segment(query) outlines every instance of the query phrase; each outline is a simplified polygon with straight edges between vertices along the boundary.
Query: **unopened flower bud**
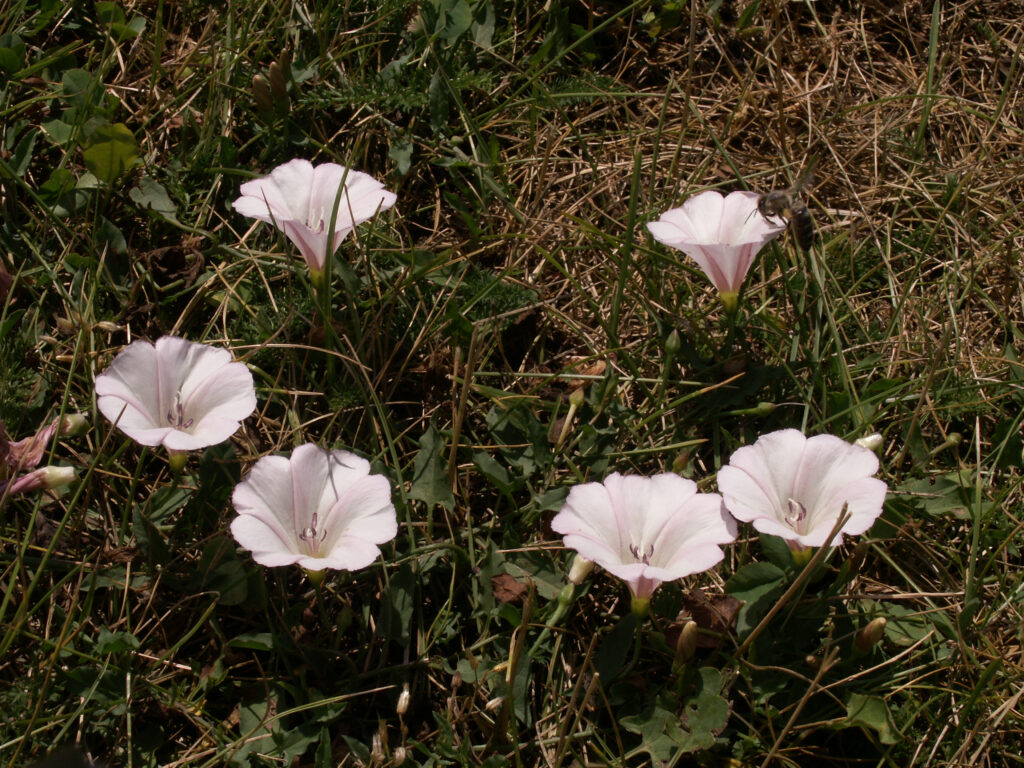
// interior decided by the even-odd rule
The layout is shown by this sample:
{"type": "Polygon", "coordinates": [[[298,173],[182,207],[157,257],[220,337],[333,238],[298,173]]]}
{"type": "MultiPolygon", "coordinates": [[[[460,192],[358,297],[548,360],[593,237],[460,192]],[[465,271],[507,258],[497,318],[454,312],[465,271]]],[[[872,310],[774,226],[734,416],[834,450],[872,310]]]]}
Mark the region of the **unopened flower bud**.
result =
{"type": "Polygon", "coordinates": [[[405,747],[399,746],[394,750],[392,760],[392,765],[398,766],[403,765],[407,757],[407,751],[405,747]]]}
{"type": "Polygon", "coordinates": [[[50,489],[69,484],[75,480],[77,476],[75,468],[68,466],[47,466],[38,471],[43,472],[43,488],[50,489]]]}
{"type": "Polygon", "coordinates": [[[280,65],[276,62],[272,62],[269,67],[269,83],[275,106],[283,111],[287,111],[290,102],[287,90],[286,81],[284,74],[280,65]]]}
{"type": "Polygon", "coordinates": [[[63,436],[73,436],[83,434],[89,428],[89,422],[88,417],[84,414],[78,413],[64,416],[61,422],[59,430],[59,434],[63,436]]]}
{"type": "Polygon", "coordinates": [[[677,642],[674,660],[674,666],[681,668],[686,664],[694,657],[696,650],[699,631],[699,627],[696,621],[690,620],[684,626],[677,642]]]}
{"type": "Polygon", "coordinates": [[[12,495],[39,490],[49,489],[68,484],[76,479],[76,471],[73,467],[48,466],[34,470],[5,483],[0,483],[0,495],[12,495]]]}
{"type": "Polygon", "coordinates": [[[868,450],[875,451],[882,445],[883,441],[881,434],[877,433],[873,433],[854,441],[854,445],[868,450]]]}
{"type": "Polygon", "coordinates": [[[493,712],[497,710],[504,704],[505,698],[504,696],[498,696],[493,698],[486,702],[485,706],[485,710],[489,712],[493,712]]]}
{"type": "Polygon", "coordinates": [[[887,622],[886,617],[877,617],[864,626],[857,634],[855,638],[855,646],[857,650],[863,653],[867,653],[875,645],[880,641],[884,633],[887,622]]]}
{"type": "Polygon", "coordinates": [[[568,577],[570,582],[575,585],[580,585],[585,581],[593,569],[594,562],[578,554],[574,556],[568,577]]]}
{"type": "Polygon", "coordinates": [[[118,332],[124,330],[123,326],[121,326],[109,321],[100,321],[94,324],[94,328],[108,333],[118,332]]]}
{"type": "Polygon", "coordinates": [[[568,398],[570,406],[574,409],[578,409],[583,405],[585,397],[584,391],[584,387],[580,386],[571,391],[568,398]]]}
{"type": "Polygon", "coordinates": [[[371,745],[371,751],[370,756],[372,761],[376,764],[381,764],[385,761],[386,757],[383,747],[383,741],[379,732],[373,734],[371,745]]]}
{"type": "Polygon", "coordinates": [[[260,115],[265,117],[271,115],[274,110],[274,106],[273,99],[269,83],[262,75],[257,74],[253,77],[252,84],[252,93],[255,100],[257,111],[260,115]]]}
{"type": "Polygon", "coordinates": [[[961,433],[957,432],[950,432],[944,442],[930,451],[930,455],[934,456],[946,449],[958,446],[962,441],[963,437],[961,433]]]}
{"type": "Polygon", "coordinates": [[[405,683],[399,696],[396,708],[396,713],[400,716],[404,716],[408,709],[410,698],[409,687],[408,683],[405,683]]]}
{"type": "Polygon", "coordinates": [[[674,357],[680,350],[682,345],[680,336],[677,330],[673,329],[668,335],[664,344],[666,356],[670,358],[674,357]]]}

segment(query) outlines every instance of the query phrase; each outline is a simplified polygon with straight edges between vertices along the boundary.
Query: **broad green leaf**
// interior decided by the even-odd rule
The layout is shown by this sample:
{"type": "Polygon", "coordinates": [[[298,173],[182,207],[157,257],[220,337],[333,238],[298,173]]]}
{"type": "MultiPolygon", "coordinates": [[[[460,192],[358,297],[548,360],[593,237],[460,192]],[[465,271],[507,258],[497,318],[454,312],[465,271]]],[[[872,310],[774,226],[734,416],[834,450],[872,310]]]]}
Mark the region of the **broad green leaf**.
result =
{"type": "Polygon", "coordinates": [[[63,146],[70,142],[74,132],[74,128],[70,125],[59,119],[53,119],[39,124],[42,131],[53,141],[58,144],[63,146]]]}
{"type": "Polygon", "coordinates": [[[840,727],[863,727],[873,731],[877,734],[879,741],[883,744],[889,745],[897,743],[900,739],[887,704],[881,697],[858,694],[850,694],[846,706],[847,710],[846,719],[840,727]]]}
{"type": "Polygon", "coordinates": [[[16,73],[25,66],[26,45],[17,34],[9,33],[0,35],[0,72],[10,75],[16,73]]]}
{"type": "Polygon", "coordinates": [[[118,653],[128,650],[136,650],[140,648],[140,641],[133,634],[123,631],[112,632],[106,627],[102,627],[99,632],[96,644],[96,651],[100,654],[107,654],[118,653]]]}
{"type": "Polygon", "coordinates": [[[161,217],[177,224],[176,211],[176,206],[163,186],[147,175],[142,177],[138,185],[129,191],[129,197],[141,207],[152,211],[161,217]]]}
{"type": "Polygon", "coordinates": [[[465,0],[456,0],[445,12],[445,26],[439,37],[449,41],[455,40],[468,30],[473,21],[471,8],[465,0]]]}
{"type": "Polygon", "coordinates": [[[414,462],[414,474],[408,498],[424,501],[430,508],[439,505],[449,510],[453,509],[455,500],[448,477],[443,453],[446,443],[445,439],[432,423],[419,441],[420,447],[414,462]]]}
{"type": "Polygon", "coordinates": [[[450,108],[448,90],[440,69],[433,73],[428,89],[428,99],[430,111],[430,124],[433,131],[438,132],[448,124],[450,108]]]}
{"type": "Polygon", "coordinates": [[[720,695],[724,682],[721,672],[708,666],[700,669],[701,686],[696,695],[686,703],[681,721],[683,728],[686,732],[685,737],[679,744],[680,750],[687,753],[707,749],[714,745],[716,737],[725,727],[729,718],[729,706],[725,699],[720,695]]]}
{"type": "Polygon", "coordinates": [[[600,674],[607,685],[622,671],[636,637],[637,618],[634,614],[629,613],[619,620],[608,635],[602,639],[596,655],[595,668],[600,674]]]}
{"type": "Polygon", "coordinates": [[[490,0],[484,0],[476,5],[474,22],[471,27],[471,31],[475,44],[488,51],[492,48],[496,17],[493,4],[490,0]]]}
{"type": "Polygon", "coordinates": [[[742,638],[759,622],[782,592],[786,581],[786,572],[769,562],[755,562],[742,567],[726,584],[725,592],[744,602],[737,616],[737,634],[742,638]]]}
{"type": "Polygon", "coordinates": [[[15,146],[10,160],[9,165],[15,176],[20,178],[25,174],[33,157],[33,153],[36,141],[39,134],[36,130],[32,129],[25,133],[15,146]]]}
{"type": "Polygon", "coordinates": [[[122,123],[110,124],[102,123],[94,127],[83,147],[83,155],[86,165],[90,172],[103,181],[111,183],[139,161],[140,153],[138,145],[132,132],[122,123]]]}
{"type": "Polygon", "coordinates": [[[267,632],[251,632],[239,635],[228,641],[227,646],[233,648],[267,651],[273,650],[274,646],[273,634],[267,632]]]}
{"type": "Polygon", "coordinates": [[[406,562],[390,578],[386,592],[382,595],[381,606],[380,631],[381,636],[390,640],[400,647],[408,643],[415,604],[417,579],[411,563],[406,562]]]}

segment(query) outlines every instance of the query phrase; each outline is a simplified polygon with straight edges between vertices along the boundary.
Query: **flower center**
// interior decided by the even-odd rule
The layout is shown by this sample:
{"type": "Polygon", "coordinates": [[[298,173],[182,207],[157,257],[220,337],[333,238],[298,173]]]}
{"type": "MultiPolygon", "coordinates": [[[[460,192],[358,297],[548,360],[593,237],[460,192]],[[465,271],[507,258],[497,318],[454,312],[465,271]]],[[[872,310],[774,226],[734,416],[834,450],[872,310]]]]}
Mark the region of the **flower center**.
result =
{"type": "Polygon", "coordinates": [[[326,227],[329,221],[329,213],[323,208],[318,210],[310,210],[310,214],[307,221],[307,226],[316,234],[322,234],[326,227]]]}
{"type": "Polygon", "coordinates": [[[634,558],[645,565],[649,565],[651,556],[653,556],[654,550],[654,545],[652,544],[647,548],[642,551],[640,545],[630,545],[630,551],[634,558]]]}
{"type": "Polygon", "coordinates": [[[180,393],[175,396],[174,406],[166,413],[168,424],[173,427],[180,430],[186,430],[191,427],[194,422],[194,418],[185,419],[183,406],[180,400],[180,393]]]}
{"type": "Polygon", "coordinates": [[[299,538],[307,545],[310,555],[314,556],[318,556],[319,550],[319,545],[325,540],[327,533],[325,528],[317,532],[318,514],[314,512],[310,521],[310,525],[299,534],[299,538]]]}
{"type": "Polygon", "coordinates": [[[807,512],[805,506],[791,497],[787,501],[789,511],[784,518],[785,522],[794,529],[797,533],[802,535],[806,533],[804,523],[807,518],[807,512]]]}

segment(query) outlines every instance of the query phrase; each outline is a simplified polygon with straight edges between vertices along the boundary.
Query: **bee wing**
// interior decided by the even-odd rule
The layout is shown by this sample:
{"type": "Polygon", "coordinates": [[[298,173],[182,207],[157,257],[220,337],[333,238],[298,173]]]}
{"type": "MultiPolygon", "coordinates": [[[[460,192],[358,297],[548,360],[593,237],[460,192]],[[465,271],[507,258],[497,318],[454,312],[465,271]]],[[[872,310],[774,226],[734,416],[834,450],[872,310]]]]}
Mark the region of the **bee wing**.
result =
{"type": "Polygon", "coordinates": [[[808,187],[813,186],[815,177],[815,170],[819,159],[817,155],[813,155],[810,159],[800,177],[790,190],[794,194],[808,187]]]}

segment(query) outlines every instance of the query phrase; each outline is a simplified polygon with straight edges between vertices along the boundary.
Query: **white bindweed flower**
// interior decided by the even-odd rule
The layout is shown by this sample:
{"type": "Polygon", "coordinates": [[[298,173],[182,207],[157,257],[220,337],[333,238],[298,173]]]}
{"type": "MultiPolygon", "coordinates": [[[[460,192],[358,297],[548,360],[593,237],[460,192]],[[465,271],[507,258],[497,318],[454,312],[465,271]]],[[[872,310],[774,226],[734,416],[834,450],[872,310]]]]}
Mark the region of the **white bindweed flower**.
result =
{"type": "Polygon", "coordinates": [[[718,290],[723,304],[728,312],[735,311],[741,286],[751,265],[761,248],[785,230],[785,224],[771,222],[759,213],[757,205],[760,195],[746,191],[735,191],[726,196],[714,190],[708,190],[687,199],[681,207],[667,211],[656,221],[648,222],[647,227],[657,241],[684,252],[696,262],[718,290]]]}
{"type": "Polygon", "coordinates": [[[752,523],[758,531],[786,539],[794,550],[823,546],[846,505],[852,516],[830,544],[837,547],[841,542],[843,533],[854,535],[867,531],[881,513],[887,490],[886,483],[874,477],[880,465],[873,451],[849,443],[833,435],[819,435],[808,438],[796,429],[786,429],[760,436],[754,444],[737,449],[718,473],[718,485],[728,509],[738,520],[752,523]]]}
{"type": "Polygon", "coordinates": [[[314,166],[305,159],[295,159],[277,167],[269,175],[241,184],[241,196],[232,203],[235,210],[246,216],[275,224],[298,247],[315,279],[323,275],[329,257],[333,255],[344,238],[359,224],[371,218],[379,211],[392,207],[397,199],[395,194],[385,189],[382,184],[367,174],[331,162],[314,166]],[[329,231],[333,215],[334,221],[333,233],[329,231]],[[329,238],[331,242],[331,253],[327,252],[329,238]]]}
{"type": "Polygon", "coordinates": [[[231,531],[238,544],[251,552],[256,562],[269,567],[297,564],[308,571],[331,569],[355,570],[370,565],[380,554],[379,546],[397,535],[397,516],[391,501],[391,485],[383,475],[371,475],[369,461],[343,450],[326,451],[311,443],[295,448],[289,459],[282,456],[265,456],[258,461],[244,480],[235,487],[232,500],[238,515],[232,522],[231,531]]]}
{"type": "Polygon", "coordinates": [[[121,351],[107,369],[96,377],[95,386],[98,407],[105,417],[136,442],[149,446],[162,445],[173,453],[200,449],[223,442],[239,428],[240,422],[255,410],[256,399],[252,375],[243,363],[233,361],[230,353],[225,349],[192,342],[177,337],[163,336],[155,344],[137,340],[121,351]]]}
{"type": "Polygon", "coordinates": [[[660,584],[709,569],[725,556],[719,545],[733,542],[736,534],[735,523],[725,510],[720,495],[698,493],[696,483],[671,473],[658,474],[652,477],[626,476],[614,472],[601,483],[588,483],[572,487],[563,507],[551,522],[552,529],[564,536],[565,545],[627,582],[635,599],[647,601],[660,584]]]}

